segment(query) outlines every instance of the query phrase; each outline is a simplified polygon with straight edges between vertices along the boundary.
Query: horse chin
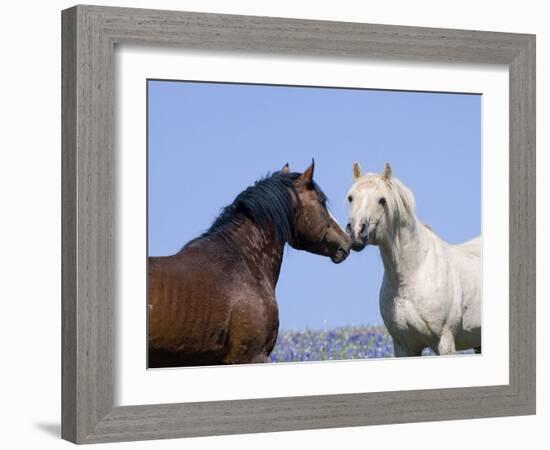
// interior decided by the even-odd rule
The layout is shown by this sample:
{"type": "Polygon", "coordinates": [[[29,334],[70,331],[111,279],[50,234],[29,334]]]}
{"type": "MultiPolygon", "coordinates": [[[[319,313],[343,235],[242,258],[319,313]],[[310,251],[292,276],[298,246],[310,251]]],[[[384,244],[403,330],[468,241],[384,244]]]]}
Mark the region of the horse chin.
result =
{"type": "Polygon", "coordinates": [[[342,262],[348,257],[349,253],[344,250],[340,248],[332,255],[330,255],[331,261],[336,264],[338,264],[342,262]]]}
{"type": "Polygon", "coordinates": [[[359,252],[363,250],[367,245],[367,241],[366,240],[364,241],[356,241],[352,242],[351,249],[354,251],[359,252]]]}

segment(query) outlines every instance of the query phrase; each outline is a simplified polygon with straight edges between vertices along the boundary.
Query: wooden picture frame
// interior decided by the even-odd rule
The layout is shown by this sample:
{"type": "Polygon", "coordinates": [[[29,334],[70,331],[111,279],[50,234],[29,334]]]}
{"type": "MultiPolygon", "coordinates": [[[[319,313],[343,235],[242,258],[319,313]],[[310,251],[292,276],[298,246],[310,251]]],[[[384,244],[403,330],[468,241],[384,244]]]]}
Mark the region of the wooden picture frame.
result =
{"type": "Polygon", "coordinates": [[[364,425],[535,414],[535,39],[534,35],[349,23],[89,6],[76,6],[62,12],[62,258],[62,437],[76,443],[85,443],[357,426],[364,425]],[[114,407],[113,378],[114,208],[113,55],[115,45],[128,43],[179,47],[201,50],[220,50],[356,58],[377,57],[440,62],[444,61],[507,65],[509,69],[510,182],[509,384],[493,386],[207,402],[114,407]]]}

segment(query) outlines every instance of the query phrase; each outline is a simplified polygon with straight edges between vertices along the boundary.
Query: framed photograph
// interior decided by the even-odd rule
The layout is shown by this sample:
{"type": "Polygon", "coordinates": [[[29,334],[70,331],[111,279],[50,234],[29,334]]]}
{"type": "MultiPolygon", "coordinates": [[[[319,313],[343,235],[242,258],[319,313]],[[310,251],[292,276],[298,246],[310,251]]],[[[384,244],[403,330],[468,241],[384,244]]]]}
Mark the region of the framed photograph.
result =
{"type": "Polygon", "coordinates": [[[76,6],[62,12],[62,153],[63,161],[62,436],[76,444],[535,414],[535,39],[532,35],[89,6],[76,6]]]}

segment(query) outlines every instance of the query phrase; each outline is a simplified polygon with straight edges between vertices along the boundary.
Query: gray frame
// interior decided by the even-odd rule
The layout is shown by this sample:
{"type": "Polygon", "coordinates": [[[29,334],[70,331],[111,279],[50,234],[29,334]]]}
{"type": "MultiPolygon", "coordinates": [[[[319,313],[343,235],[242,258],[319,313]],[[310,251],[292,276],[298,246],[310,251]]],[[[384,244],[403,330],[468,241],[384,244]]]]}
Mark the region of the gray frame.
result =
{"type": "Polygon", "coordinates": [[[88,6],[76,6],[62,12],[62,243],[62,438],[79,443],[167,438],[306,429],[533,414],[535,407],[535,35],[518,34],[211,14],[88,6]],[[510,384],[497,386],[228,401],[113,407],[113,300],[114,290],[113,235],[115,198],[113,191],[113,49],[119,43],[172,46],[205,50],[220,50],[356,58],[375,57],[509,65],[510,88],[510,384]]]}

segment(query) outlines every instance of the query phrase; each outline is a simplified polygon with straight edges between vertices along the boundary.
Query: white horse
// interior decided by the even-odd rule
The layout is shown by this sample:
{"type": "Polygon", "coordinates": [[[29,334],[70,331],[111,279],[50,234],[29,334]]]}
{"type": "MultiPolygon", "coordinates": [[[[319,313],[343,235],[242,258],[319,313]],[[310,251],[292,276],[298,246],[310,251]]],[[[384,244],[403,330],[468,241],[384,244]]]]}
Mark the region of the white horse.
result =
{"type": "Polygon", "coordinates": [[[457,350],[474,349],[477,353],[481,353],[481,237],[456,245],[451,245],[439,238],[430,228],[419,221],[415,214],[415,202],[411,191],[392,175],[391,167],[387,163],[382,174],[362,174],[359,164],[355,163],[353,167],[354,183],[348,194],[350,210],[347,230],[353,241],[352,248],[358,252],[368,244],[378,245],[385,270],[379,297],[382,318],[394,341],[395,356],[420,356],[424,348],[430,347],[439,355],[451,354],[457,350]]]}

